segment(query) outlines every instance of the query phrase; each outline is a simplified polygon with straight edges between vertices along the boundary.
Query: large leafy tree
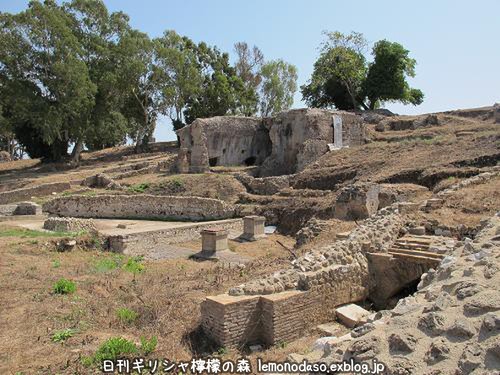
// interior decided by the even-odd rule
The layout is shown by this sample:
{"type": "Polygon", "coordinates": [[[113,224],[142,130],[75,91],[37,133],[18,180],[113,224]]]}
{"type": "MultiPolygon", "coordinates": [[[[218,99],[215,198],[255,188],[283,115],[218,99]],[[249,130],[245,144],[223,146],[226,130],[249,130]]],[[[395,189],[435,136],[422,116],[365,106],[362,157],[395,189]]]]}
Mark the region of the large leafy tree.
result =
{"type": "Polygon", "coordinates": [[[168,81],[166,72],[161,69],[158,64],[157,59],[159,44],[157,40],[152,40],[145,34],[138,31],[132,31],[127,37],[123,38],[121,42],[122,59],[126,61],[123,71],[126,75],[129,82],[129,95],[125,105],[124,111],[129,121],[129,134],[136,144],[136,151],[147,145],[155,130],[158,117],[167,111],[169,104],[164,94],[164,90],[168,81]]]}
{"type": "Polygon", "coordinates": [[[95,84],[97,90],[94,97],[94,104],[88,116],[88,124],[83,135],[78,139],[73,150],[75,157],[84,144],[90,149],[100,149],[124,142],[127,134],[127,122],[121,111],[126,99],[128,80],[123,71],[123,58],[124,54],[119,51],[121,39],[131,31],[128,16],[120,12],[109,13],[102,0],[73,0],[72,2],[64,5],[65,10],[72,18],[73,22],[72,29],[79,41],[82,51],[81,56],[87,67],[91,81],[95,84]]]}
{"type": "Polygon", "coordinates": [[[423,99],[423,94],[420,90],[410,88],[406,77],[414,77],[415,60],[409,57],[409,51],[405,50],[400,44],[383,41],[376,43],[372,51],[374,61],[368,64],[364,54],[368,44],[362,34],[354,32],[346,35],[339,32],[326,33],[327,40],[322,44],[320,55],[314,66],[313,74],[308,84],[302,86],[301,90],[304,100],[312,107],[326,108],[333,107],[344,110],[372,109],[387,101],[400,101],[406,104],[410,103],[416,105],[421,103],[423,99]]]}
{"type": "Polygon", "coordinates": [[[261,72],[262,79],[260,101],[260,112],[263,117],[270,116],[279,112],[290,108],[293,103],[293,97],[297,89],[297,71],[296,67],[282,60],[276,60],[265,63],[262,67],[261,72]]]}
{"type": "Polygon", "coordinates": [[[198,66],[202,74],[202,82],[199,92],[188,100],[186,108],[184,112],[187,123],[190,123],[196,119],[229,114],[236,114],[241,104],[241,99],[245,93],[245,88],[242,79],[237,75],[236,70],[229,62],[229,55],[226,53],[222,53],[215,47],[209,47],[204,42],[200,42],[195,48],[197,56],[198,66]]]}
{"type": "Polygon", "coordinates": [[[12,114],[13,127],[16,134],[23,134],[26,139],[19,138],[20,142],[25,144],[30,155],[58,159],[63,153],[60,144],[68,145],[70,141],[77,141],[83,136],[88,125],[89,114],[93,106],[96,87],[90,78],[89,72],[83,59],[83,51],[79,42],[72,29],[72,19],[64,9],[52,0],[46,0],[43,4],[35,1],[30,2],[28,9],[16,15],[0,14],[0,75],[2,82],[2,89],[8,93],[8,100],[6,104],[12,114]],[[47,146],[42,148],[39,144],[47,146]]]}
{"type": "Polygon", "coordinates": [[[180,36],[174,31],[166,31],[162,37],[157,39],[158,46],[156,59],[158,66],[166,75],[162,91],[166,101],[166,111],[172,122],[175,130],[179,129],[184,126],[185,122],[184,117],[184,111],[189,100],[200,92],[203,78],[198,63],[195,44],[189,38],[180,36]]]}
{"type": "Polygon", "coordinates": [[[258,89],[262,81],[261,70],[264,63],[264,56],[261,50],[256,46],[250,48],[246,42],[239,42],[234,45],[234,50],[236,54],[236,60],[235,64],[236,74],[242,79],[244,86],[244,91],[241,97],[239,111],[246,116],[252,116],[256,114],[258,110],[259,100],[258,89]]]}
{"type": "Polygon", "coordinates": [[[417,105],[422,103],[423,99],[423,95],[422,91],[410,87],[405,77],[415,77],[415,70],[416,60],[409,57],[409,51],[404,48],[401,44],[396,43],[392,43],[386,40],[381,40],[374,45],[373,50],[374,61],[370,64],[364,86],[364,91],[369,102],[369,108],[374,109],[379,102],[392,101],[399,101],[405,104],[410,104],[417,105]]]}

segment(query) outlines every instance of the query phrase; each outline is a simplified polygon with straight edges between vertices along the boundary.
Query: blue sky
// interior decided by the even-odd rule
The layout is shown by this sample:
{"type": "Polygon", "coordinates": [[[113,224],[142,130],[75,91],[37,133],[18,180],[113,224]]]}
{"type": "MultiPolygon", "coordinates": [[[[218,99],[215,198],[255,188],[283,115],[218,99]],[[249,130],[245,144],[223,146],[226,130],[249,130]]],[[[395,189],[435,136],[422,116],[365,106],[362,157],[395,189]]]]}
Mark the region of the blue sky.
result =
{"type": "MultiPolygon", "coordinates": [[[[322,30],[349,32],[354,31],[362,32],[371,43],[383,38],[403,44],[417,61],[416,77],[410,83],[425,92],[425,102],[418,107],[388,104],[387,108],[402,114],[422,113],[490,105],[500,100],[500,0],[458,0],[380,1],[291,0],[104,0],[110,10],[122,10],[130,16],[132,26],[146,32],[152,37],[161,35],[164,30],[172,29],[197,41],[204,41],[232,53],[234,42],[243,41],[261,48],[267,60],[281,58],[297,66],[299,74],[299,85],[306,83],[311,74],[314,62],[318,56],[318,47],[322,40],[322,30]]],[[[26,7],[28,0],[0,0],[0,11],[17,12],[26,7]]],[[[168,120],[162,119],[158,125],[156,135],[158,140],[175,139],[168,120]]],[[[296,93],[294,107],[304,107],[300,93],[296,93]]]]}

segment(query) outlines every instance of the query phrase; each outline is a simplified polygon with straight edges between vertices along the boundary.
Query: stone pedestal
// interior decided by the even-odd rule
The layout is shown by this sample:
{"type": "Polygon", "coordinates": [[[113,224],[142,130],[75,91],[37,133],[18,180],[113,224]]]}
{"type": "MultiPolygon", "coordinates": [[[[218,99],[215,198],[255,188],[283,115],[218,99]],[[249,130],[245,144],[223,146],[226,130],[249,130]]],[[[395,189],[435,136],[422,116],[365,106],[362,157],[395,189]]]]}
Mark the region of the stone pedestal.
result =
{"type": "Polygon", "coordinates": [[[202,251],[194,256],[197,258],[212,259],[217,259],[217,252],[221,251],[228,250],[228,231],[223,229],[215,229],[206,229],[201,231],[202,243],[202,251]]]}
{"type": "Polygon", "coordinates": [[[244,232],[241,238],[248,241],[257,241],[257,240],[265,237],[264,227],[265,225],[265,217],[259,216],[247,216],[243,218],[244,224],[244,232]]]}

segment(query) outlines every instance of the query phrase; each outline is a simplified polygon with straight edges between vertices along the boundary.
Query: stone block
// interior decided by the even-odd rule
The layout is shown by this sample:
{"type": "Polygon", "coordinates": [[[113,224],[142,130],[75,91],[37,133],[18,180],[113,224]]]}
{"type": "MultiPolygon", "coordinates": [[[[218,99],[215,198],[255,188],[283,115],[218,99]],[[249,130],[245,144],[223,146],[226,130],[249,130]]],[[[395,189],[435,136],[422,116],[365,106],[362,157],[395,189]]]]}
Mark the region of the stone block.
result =
{"type": "Polygon", "coordinates": [[[410,202],[402,202],[398,204],[398,209],[401,214],[405,214],[412,213],[416,212],[418,209],[418,204],[410,202]]]}
{"type": "Polygon", "coordinates": [[[221,251],[228,250],[228,231],[224,229],[212,228],[214,229],[206,229],[201,231],[202,243],[202,250],[200,254],[203,257],[212,257],[216,256],[216,251],[221,251]]]}
{"type": "Polygon", "coordinates": [[[250,241],[255,241],[265,237],[264,229],[265,223],[265,217],[259,216],[247,216],[243,218],[244,226],[244,232],[241,238],[250,241]]]}
{"type": "Polygon", "coordinates": [[[358,323],[362,321],[362,319],[371,314],[370,312],[357,305],[353,304],[350,304],[337,308],[336,312],[338,320],[348,327],[352,328],[359,324],[358,323]]]}
{"type": "Polygon", "coordinates": [[[423,226],[417,226],[419,227],[414,227],[409,229],[409,233],[415,235],[425,235],[425,227],[423,226]]]}
{"type": "Polygon", "coordinates": [[[15,211],[14,212],[15,215],[40,215],[42,214],[42,210],[41,206],[33,202],[22,202],[18,203],[15,211]]]}

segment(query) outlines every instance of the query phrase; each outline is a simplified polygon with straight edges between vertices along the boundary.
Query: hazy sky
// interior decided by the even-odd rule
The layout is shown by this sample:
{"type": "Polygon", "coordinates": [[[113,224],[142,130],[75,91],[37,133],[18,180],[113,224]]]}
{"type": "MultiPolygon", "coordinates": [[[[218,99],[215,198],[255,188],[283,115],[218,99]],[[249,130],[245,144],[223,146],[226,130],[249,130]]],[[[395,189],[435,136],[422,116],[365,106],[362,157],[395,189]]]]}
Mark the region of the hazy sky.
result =
{"type": "MultiPolygon", "coordinates": [[[[318,56],[318,47],[322,39],[322,30],[349,32],[354,31],[362,32],[371,43],[381,39],[399,42],[411,51],[411,56],[417,60],[416,76],[410,83],[425,93],[424,103],[418,107],[387,104],[387,108],[401,114],[422,113],[490,105],[500,101],[500,0],[444,0],[394,1],[280,0],[104,0],[110,10],[122,10],[130,16],[132,26],[146,32],[152,37],[161,35],[164,30],[172,29],[197,41],[204,41],[232,54],[234,42],[245,41],[262,49],[266,59],[282,58],[298,67],[299,85],[306,83],[311,74],[314,62],[318,56]]],[[[0,0],[0,11],[16,12],[26,8],[28,0],[0,0]]],[[[157,140],[175,139],[168,120],[164,119],[158,125],[156,133],[157,140]]],[[[296,93],[294,107],[304,107],[300,93],[296,93]]]]}

